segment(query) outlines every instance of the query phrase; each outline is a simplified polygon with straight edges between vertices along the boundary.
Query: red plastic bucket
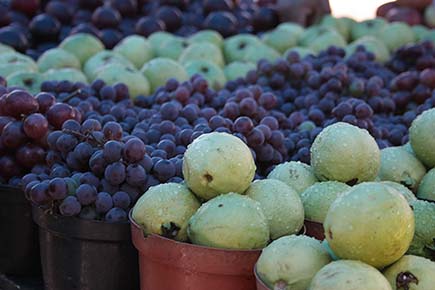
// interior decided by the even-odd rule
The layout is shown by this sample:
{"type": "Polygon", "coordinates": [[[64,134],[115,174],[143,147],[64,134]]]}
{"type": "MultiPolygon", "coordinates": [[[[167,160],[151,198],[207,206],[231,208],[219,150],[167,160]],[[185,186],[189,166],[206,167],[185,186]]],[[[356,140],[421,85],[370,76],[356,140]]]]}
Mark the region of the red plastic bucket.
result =
{"type": "Polygon", "coordinates": [[[33,207],[33,218],[39,226],[39,233],[41,248],[41,257],[44,283],[47,290],[137,290],[139,287],[137,253],[131,242],[130,223],[110,223],[86,220],[70,217],[66,217],[50,214],[37,207],[33,207]]]}
{"type": "Polygon", "coordinates": [[[271,290],[271,289],[267,287],[264,283],[259,277],[256,270],[256,268],[255,266],[254,272],[256,280],[256,289],[259,290],[271,290]]]}
{"type": "Polygon", "coordinates": [[[30,204],[25,198],[23,191],[18,188],[4,185],[0,185],[0,235],[1,239],[0,256],[0,272],[13,275],[32,275],[39,274],[41,270],[39,250],[38,230],[32,219],[32,213],[30,204]]]}
{"type": "Polygon", "coordinates": [[[179,242],[156,235],[151,235],[145,238],[142,229],[130,218],[133,242],[139,253],[140,275],[140,290],[246,290],[254,290],[256,286],[256,282],[253,270],[256,262],[261,254],[261,250],[225,250],[205,247],[179,242]]]}
{"type": "Polygon", "coordinates": [[[305,234],[308,236],[313,237],[321,241],[325,239],[324,230],[323,224],[306,220],[305,219],[304,223],[306,231],[305,234]]]}

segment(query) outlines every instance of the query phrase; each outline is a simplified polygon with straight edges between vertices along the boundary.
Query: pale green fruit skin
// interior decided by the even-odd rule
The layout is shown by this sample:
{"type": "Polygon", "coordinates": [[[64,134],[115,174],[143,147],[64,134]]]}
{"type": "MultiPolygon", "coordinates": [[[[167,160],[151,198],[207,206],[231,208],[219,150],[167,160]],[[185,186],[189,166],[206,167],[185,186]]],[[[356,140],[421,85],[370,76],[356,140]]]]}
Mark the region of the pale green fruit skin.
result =
{"type": "Polygon", "coordinates": [[[309,55],[316,55],[316,53],[312,50],[310,48],[297,46],[289,49],[284,53],[284,57],[287,57],[290,52],[294,52],[298,53],[301,58],[304,58],[309,55]]]}
{"type": "Polygon", "coordinates": [[[6,78],[10,75],[17,72],[37,72],[38,68],[35,62],[29,57],[25,55],[13,51],[11,52],[7,52],[0,54],[0,75],[6,78]]]}
{"type": "Polygon", "coordinates": [[[309,47],[311,43],[312,43],[318,38],[326,34],[333,33],[338,33],[336,30],[330,27],[315,26],[311,26],[302,33],[300,37],[299,44],[300,46],[305,47],[309,47]]]}
{"type": "Polygon", "coordinates": [[[74,68],[80,70],[81,66],[80,62],[75,55],[64,50],[59,48],[54,48],[46,51],[38,58],[37,63],[40,72],[44,72],[50,69],[70,68],[74,68]]]}
{"type": "Polygon", "coordinates": [[[431,259],[434,259],[433,253],[435,248],[435,240],[434,242],[435,234],[435,204],[425,201],[417,200],[413,202],[412,201],[411,205],[414,211],[415,219],[415,233],[414,238],[411,244],[407,253],[410,254],[421,256],[431,259]]]}
{"type": "Polygon", "coordinates": [[[346,40],[337,32],[335,31],[330,31],[320,35],[309,44],[308,47],[314,51],[314,52],[319,53],[324,50],[331,46],[340,47],[345,48],[347,44],[346,40]]]}
{"type": "Polygon", "coordinates": [[[299,290],[306,290],[315,274],[324,266],[331,262],[331,258],[319,241],[311,237],[291,235],[292,236],[286,236],[274,241],[264,249],[256,265],[256,269],[257,273],[263,282],[271,289],[275,289],[274,286],[279,283],[288,284],[286,289],[299,290]]]}
{"type": "Polygon", "coordinates": [[[153,234],[162,235],[162,227],[170,224],[171,222],[177,225],[180,229],[174,239],[180,241],[187,241],[187,228],[189,219],[193,216],[200,206],[199,202],[190,190],[184,185],[173,183],[167,183],[151,187],[139,199],[133,209],[132,216],[135,222],[142,227],[145,235],[153,234]]]}
{"type": "Polygon", "coordinates": [[[329,209],[332,203],[342,194],[346,191],[350,189],[351,187],[344,183],[333,181],[329,181],[323,182],[316,183],[308,188],[301,194],[301,198],[303,205],[305,213],[305,219],[314,222],[321,223],[323,224],[329,209]]]}
{"type": "Polygon", "coordinates": [[[374,180],[379,170],[380,164],[380,151],[376,142],[372,136],[368,132],[368,131],[346,123],[339,122],[325,128],[315,139],[311,148],[311,164],[317,177],[322,181],[329,180],[333,180],[346,183],[350,181],[357,181],[357,183],[374,180]]]}
{"type": "Polygon", "coordinates": [[[409,203],[413,202],[413,201],[417,200],[416,196],[415,196],[411,190],[410,190],[405,186],[399,183],[390,181],[381,181],[381,183],[386,185],[392,187],[403,195],[408,202],[409,203]]]}
{"type": "Polygon", "coordinates": [[[266,246],[269,240],[270,233],[266,218],[260,207],[259,203],[245,196],[234,193],[228,193],[217,197],[203,204],[190,220],[188,227],[188,235],[193,244],[224,249],[237,249],[241,250],[260,249],[266,246]]]}
{"type": "Polygon", "coordinates": [[[346,49],[347,56],[350,56],[356,51],[357,47],[361,45],[365,47],[367,51],[374,53],[377,61],[381,62],[385,62],[389,60],[390,58],[390,53],[388,49],[384,43],[375,37],[373,36],[365,36],[351,43],[346,49]]]}
{"type": "Polygon", "coordinates": [[[169,39],[163,42],[156,53],[157,57],[169,58],[174,60],[178,60],[183,51],[190,45],[190,43],[187,39],[180,37],[174,37],[176,38],[169,39]]]}
{"type": "Polygon", "coordinates": [[[147,39],[141,36],[137,35],[132,35],[125,38],[119,43],[115,46],[113,50],[118,53],[122,55],[132,63],[134,64],[137,69],[140,69],[145,63],[149,61],[154,57],[154,53],[151,44],[147,40],[147,39]]]}
{"type": "Polygon", "coordinates": [[[278,165],[271,171],[267,177],[269,179],[275,179],[279,180],[283,182],[289,186],[295,189],[298,194],[300,194],[304,191],[310,186],[318,182],[318,180],[315,175],[314,172],[310,166],[304,163],[297,161],[290,161],[278,165]]]}
{"type": "Polygon", "coordinates": [[[402,145],[402,148],[408,152],[409,153],[415,156],[416,156],[414,151],[412,147],[410,142],[408,141],[406,144],[402,145]]]}
{"type": "Polygon", "coordinates": [[[156,55],[161,45],[167,40],[176,38],[176,36],[170,33],[163,31],[158,31],[153,33],[152,33],[147,39],[151,46],[153,51],[153,54],[156,55]]]}
{"type": "Polygon", "coordinates": [[[188,80],[189,76],[183,67],[175,61],[171,59],[165,58],[155,58],[147,63],[142,67],[141,71],[149,81],[151,86],[151,91],[153,92],[159,87],[165,85],[168,79],[173,78],[177,79],[180,82],[188,80]]]}
{"type": "Polygon", "coordinates": [[[322,245],[329,255],[333,261],[335,261],[340,260],[332,250],[329,245],[328,241],[326,240],[327,239],[323,240],[321,244],[322,244],[322,245]]]}
{"type": "Polygon", "coordinates": [[[427,33],[419,35],[416,33],[419,33],[414,31],[414,32],[416,35],[417,41],[420,42],[425,41],[429,41],[435,44],[435,32],[432,28],[431,30],[428,30],[427,33]]]}
{"type": "Polygon", "coordinates": [[[248,34],[239,34],[225,39],[224,44],[224,55],[227,63],[238,61],[243,61],[247,49],[252,46],[255,47],[263,45],[260,39],[254,35],[248,34]]]}
{"type": "Polygon", "coordinates": [[[286,25],[282,25],[262,35],[262,41],[267,45],[271,47],[280,53],[284,53],[288,49],[297,46],[300,36],[304,30],[300,25],[289,23],[284,24],[286,25]]]}
{"type": "Polygon", "coordinates": [[[189,41],[192,43],[196,43],[205,42],[210,43],[215,45],[219,48],[223,48],[224,39],[217,31],[211,30],[202,30],[195,33],[189,37],[189,41]]]}
{"type": "Polygon", "coordinates": [[[234,80],[245,77],[249,71],[254,70],[256,69],[256,65],[252,63],[235,61],[229,64],[224,68],[224,73],[226,77],[227,81],[234,80]]]}
{"type": "Polygon", "coordinates": [[[405,185],[412,190],[416,191],[422,179],[426,173],[426,167],[414,156],[401,147],[389,147],[381,150],[381,164],[378,176],[380,181],[393,181],[405,185]]]}
{"type": "Polygon", "coordinates": [[[418,198],[433,201],[435,201],[435,169],[431,169],[423,178],[418,189],[417,196],[418,198]]]}
{"type": "Polygon", "coordinates": [[[413,31],[417,41],[421,41],[425,40],[425,38],[429,32],[431,30],[426,27],[422,25],[416,25],[412,26],[412,28],[413,31]]]}
{"type": "Polygon", "coordinates": [[[375,36],[377,35],[379,31],[383,29],[387,24],[386,20],[382,18],[373,18],[375,19],[366,20],[361,22],[357,22],[352,26],[351,31],[351,39],[356,40],[364,36],[370,35],[375,36]]]}
{"type": "Polygon", "coordinates": [[[145,76],[137,70],[129,68],[125,68],[124,66],[117,64],[112,64],[104,67],[95,78],[103,80],[106,84],[111,85],[118,83],[123,83],[129,88],[130,97],[134,99],[138,96],[148,96],[150,93],[150,86],[149,82],[145,76]]]}
{"type": "Polygon", "coordinates": [[[322,268],[314,277],[308,290],[388,290],[392,290],[390,284],[382,274],[375,268],[359,261],[345,260],[339,260],[331,263],[322,268]]]}
{"type": "Polygon", "coordinates": [[[413,31],[410,26],[404,23],[400,22],[395,22],[387,25],[378,32],[378,38],[382,40],[391,52],[393,52],[399,48],[409,43],[414,43],[416,39],[413,31]]]}
{"type": "Polygon", "coordinates": [[[59,47],[75,55],[82,65],[92,56],[100,51],[104,50],[104,46],[100,40],[92,35],[83,33],[79,33],[67,37],[67,38],[62,41],[59,47]]]}
{"type": "Polygon", "coordinates": [[[247,62],[256,63],[262,59],[268,60],[268,61],[272,62],[279,58],[280,56],[279,52],[278,52],[274,49],[264,44],[259,44],[261,45],[253,46],[249,46],[246,50],[246,52],[242,59],[243,61],[247,62]]]}
{"type": "Polygon", "coordinates": [[[344,40],[348,40],[350,37],[350,28],[348,25],[347,21],[342,18],[337,18],[330,15],[325,15],[322,19],[319,26],[330,27],[336,30],[337,30],[344,39],[344,40]]]}
{"type": "Polygon", "coordinates": [[[70,68],[64,68],[62,69],[51,69],[47,71],[43,74],[44,81],[53,80],[59,81],[63,80],[67,80],[71,82],[78,82],[87,83],[88,81],[85,75],[80,71],[76,69],[70,68]]]}
{"type": "Polygon", "coordinates": [[[210,199],[229,192],[244,193],[251,183],[254,177],[256,168],[251,151],[245,143],[235,136],[225,133],[219,133],[216,132],[202,135],[193,141],[188,147],[183,158],[183,173],[185,181],[189,188],[198,196],[206,200],[210,199]]]}
{"type": "Polygon", "coordinates": [[[6,79],[8,86],[15,86],[20,87],[27,90],[28,91],[33,94],[36,94],[40,92],[40,87],[43,81],[43,78],[41,74],[34,72],[17,72],[8,76],[6,79]],[[32,80],[32,85],[30,85],[30,86],[26,84],[26,80],[32,80]]]}
{"type": "Polygon", "coordinates": [[[272,179],[256,180],[252,183],[245,193],[249,197],[259,202],[262,209],[267,219],[269,226],[271,239],[274,240],[283,236],[298,233],[302,227],[304,222],[304,209],[300,198],[296,191],[281,181],[272,179]]]}
{"type": "Polygon", "coordinates": [[[190,61],[197,60],[203,60],[211,62],[217,65],[222,68],[225,66],[224,58],[221,50],[215,45],[210,43],[204,42],[197,43],[193,43],[188,46],[181,54],[178,60],[182,65],[190,61]]]}
{"type": "Polygon", "coordinates": [[[426,23],[431,27],[435,27],[435,7],[432,5],[428,5],[424,12],[424,17],[425,23],[426,23]]]}
{"type": "Polygon", "coordinates": [[[399,288],[397,286],[396,279],[401,277],[404,273],[408,272],[418,279],[418,285],[414,282],[408,284],[410,290],[429,290],[434,289],[435,281],[435,263],[425,258],[411,255],[405,255],[399,260],[384,271],[384,275],[389,282],[393,290],[399,290],[404,289],[403,287],[399,288]]]}
{"type": "Polygon", "coordinates": [[[435,134],[432,133],[435,131],[435,109],[432,109],[425,111],[421,114],[413,121],[411,126],[409,130],[409,136],[411,145],[418,159],[424,163],[427,167],[431,168],[435,167],[435,150],[432,149],[435,148],[435,134]]]}
{"type": "Polygon", "coordinates": [[[114,51],[108,50],[104,50],[97,53],[91,57],[87,60],[83,67],[83,71],[89,80],[93,81],[100,72],[102,70],[107,66],[111,65],[116,64],[122,67],[134,69],[135,67],[129,60],[122,55],[114,51]]]}
{"type": "Polygon", "coordinates": [[[9,52],[14,52],[15,50],[11,47],[7,45],[1,44],[0,45],[0,54],[6,53],[9,52]]]}
{"type": "Polygon", "coordinates": [[[343,259],[359,260],[377,268],[382,268],[395,262],[403,256],[410,246],[414,233],[415,224],[413,211],[404,197],[396,190],[385,184],[373,182],[366,182],[353,187],[334,201],[329,210],[324,223],[325,235],[331,248],[337,256],[343,259]]]}
{"type": "Polygon", "coordinates": [[[224,87],[226,80],[225,74],[223,70],[219,66],[212,62],[204,60],[194,60],[184,63],[184,67],[189,77],[191,77],[196,74],[200,74],[203,78],[207,80],[209,84],[213,89],[218,90],[224,87]]]}

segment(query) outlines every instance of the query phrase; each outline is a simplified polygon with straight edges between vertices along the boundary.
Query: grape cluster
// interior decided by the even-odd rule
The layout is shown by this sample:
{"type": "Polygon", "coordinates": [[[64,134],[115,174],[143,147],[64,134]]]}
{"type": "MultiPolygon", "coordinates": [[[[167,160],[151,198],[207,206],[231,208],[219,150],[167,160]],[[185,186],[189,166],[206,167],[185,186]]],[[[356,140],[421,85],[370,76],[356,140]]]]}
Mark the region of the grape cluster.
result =
{"type": "Polygon", "coordinates": [[[157,1],[137,0],[99,0],[59,1],[19,0],[1,1],[0,12],[0,42],[13,47],[19,51],[36,58],[46,50],[54,47],[62,40],[69,35],[80,32],[93,34],[99,38],[107,48],[112,48],[123,38],[129,35],[136,34],[147,36],[156,31],[167,31],[184,36],[189,35],[201,29],[213,29],[226,36],[244,32],[256,32],[273,28],[279,23],[275,12],[267,7],[261,7],[251,0],[236,1],[230,0],[185,0],[181,1],[161,0],[157,1]]]}

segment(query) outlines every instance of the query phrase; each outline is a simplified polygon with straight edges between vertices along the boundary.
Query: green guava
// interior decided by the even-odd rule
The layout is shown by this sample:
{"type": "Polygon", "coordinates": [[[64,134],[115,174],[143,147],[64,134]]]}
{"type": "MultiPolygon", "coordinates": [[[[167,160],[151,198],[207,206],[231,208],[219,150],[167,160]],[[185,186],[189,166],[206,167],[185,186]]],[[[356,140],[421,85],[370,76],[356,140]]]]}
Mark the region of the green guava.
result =
{"type": "Polygon", "coordinates": [[[413,209],[415,218],[415,234],[407,253],[409,254],[421,256],[428,258],[435,261],[435,203],[421,200],[417,200],[413,202],[412,201],[411,205],[413,209]]]}
{"type": "Polygon", "coordinates": [[[32,72],[17,72],[8,76],[6,79],[8,86],[12,87],[13,86],[22,88],[33,94],[38,94],[41,90],[40,88],[43,81],[43,77],[40,73],[32,72]]]}
{"type": "Polygon", "coordinates": [[[304,222],[304,209],[300,198],[295,190],[279,180],[267,179],[254,181],[244,194],[260,203],[262,209],[267,219],[270,229],[271,239],[274,240],[280,237],[287,235],[298,233],[302,227],[304,222]]]}
{"type": "Polygon", "coordinates": [[[409,136],[411,145],[418,159],[430,168],[435,167],[435,133],[435,108],[425,111],[421,114],[413,121],[411,126],[409,130],[409,136]]]}
{"type": "Polygon", "coordinates": [[[207,134],[203,134],[192,142],[188,147],[184,155],[183,164],[183,173],[185,181],[189,188],[198,196],[206,200],[216,197],[217,195],[231,192],[242,193],[250,186],[255,174],[256,166],[251,152],[248,146],[237,137],[226,133],[220,133],[214,132],[207,134]]]}
{"type": "Polygon", "coordinates": [[[72,68],[64,68],[60,69],[51,69],[47,71],[43,74],[44,81],[54,81],[54,80],[58,81],[67,80],[71,82],[78,82],[87,83],[88,81],[85,75],[79,70],[72,68]]]}
{"type": "Polygon", "coordinates": [[[418,189],[417,196],[418,198],[435,202],[435,168],[428,171],[428,173],[422,179],[418,189]]]}
{"type": "Polygon", "coordinates": [[[189,219],[193,216],[201,205],[191,191],[184,185],[173,183],[167,183],[151,187],[138,200],[132,211],[133,220],[142,227],[145,235],[156,234],[180,241],[187,241],[187,228],[189,219]]]}
{"type": "Polygon", "coordinates": [[[322,268],[314,277],[308,290],[391,290],[391,286],[385,277],[378,270],[371,266],[359,261],[345,260],[339,260],[331,263],[322,268]]]}
{"type": "Polygon", "coordinates": [[[159,49],[164,42],[170,39],[174,39],[176,36],[168,32],[162,31],[158,31],[149,35],[148,39],[147,39],[150,44],[152,48],[153,54],[156,55],[159,49]]]}
{"type": "Polygon", "coordinates": [[[100,71],[106,69],[104,68],[110,65],[115,64],[126,68],[135,69],[135,66],[126,58],[122,55],[114,51],[110,50],[104,50],[97,53],[91,57],[87,60],[83,67],[83,71],[86,75],[89,80],[93,81],[100,72],[100,71]]]}
{"type": "Polygon", "coordinates": [[[287,58],[290,53],[295,52],[301,57],[299,58],[304,58],[309,55],[316,55],[316,53],[312,50],[311,49],[306,47],[297,46],[289,49],[284,53],[284,57],[287,58]]]}
{"type": "Polygon", "coordinates": [[[366,50],[374,54],[376,58],[377,61],[381,62],[385,62],[389,60],[390,58],[390,53],[388,49],[384,43],[380,40],[373,36],[368,35],[361,38],[355,41],[348,45],[347,49],[346,47],[346,52],[347,56],[351,56],[356,50],[359,46],[364,46],[366,50]]]}
{"type": "Polygon", "coordinates": [[[156,53],[158,57],[169,58],[177,61],[183,51],[190,45],[190,41],[187,39],[177,36],[173,38],[171,38],[163,42],[156,53]]]}
{"type": "Polygon", "coordinates": [[[259,277],[270,289],[297,290],[306,290],[315,274],[324,266],[331,262],[331,258],[318,240],[307,236],[300,236],[293,235],[280,238],[274,241],[263,250],[256,265],[256,270],[259,277]]]}
{"type": "Polygon", "coordinates": [[[335,261],[339,260],[339,259],[330,247],[328,242],[326,239],[321,242],[323,243],[321,243],[324,248],[328,253],[333,261],[335,261]]]}
{"type": "Polygon", "coordinates": [[[239,78],[244,78],[247,74],[249,71],[254,70],[256,69],[256,65],[253,63],[243,62],[237,61],[231,63],[226,66],[225,66],[224,70],[225,76],[228,81],[231,80],[235,80],[239,78]]]}
{"type": "Polygon", "coordinates": [[[15,51],[14,48],[13,48],[9,46],[4,44],[0,44],[0,54],[6,53],[9,52],[13,52],[15,51]]]}
{"type": "Polygon", "coordinates": [[[185,81],[189,79],[188,75],[186,71],[180,64],[173,60],[168,58],[156,58],[146,63],[145,63],[141,70],[141,71],[149,81],[151,86],[151,91],[154,92],[159,87],[165,85],[168,79],[173,78],[177,79],[180,82],[185,81]]]}
{"type": "Polygon", "coordinates": [[[250,34],[239,34],[226,38],[224,42],[224,55],[227,63],[238,61],[243,61],[245,55],[248,48],[253,47],[257,47],[263,45],[261,41],[257,36],[250,34]]]}
{"type": "Polygon", "coordinates": [[[202,30],[195,33],[189,37],[189,41],[192,43],[198,43],[203,42],[210,43],[215,45],[219,48],[223,48],[224,39],[217,31],[211,30],[202,30]]]}
{"type": "Polygon", "coordinates": [[[409,25],[403,22],[394,22],[388,24],[378,31],[377,37],[382,40],[391,52],[393,52],[403,46],[407,44],[414,43],[416,39],[413,31],[409,25]]]}
{"type": "Polygon", "coordinates": [[[301,35],[304,31],[303,27],[297,24],[293,23],[284,23],[274,29],[270,31],[263,34],[261,38],[264,43],[269,46],[273,48],[280,53],[284,53],[288,49],[297,46],[299,39],[301,35]]]}
{"type": "Polygon", "coordinates": [[[194,60],[185,62],[184,67],[188,75],[191,77],[199,73],[203,78],[207,80],[211,88],[218,90],[224,87],[226,82],[226,78],[223,70],[219,66],[212,62],[205,60],[194,60]]]}
{"type": "Polygon", "coordinates": [[[375,267],[381,268],[391,264],[402,257],[410,246],[414,233],[415,224],[413,211],[404,197],[395,189],[385,184],[374,182],[366,182],[353,187],[334,201],[329,210],[324,223],[325,235],[331,248],[338,257],[345,259],[359,260],[375,267]]]}
{"type": "Polygon", "coordinates": [[[347,41],[350,37],[350,25],[349,27],[347,22],[348,21],[343,18],[339,18],[329,15],[325,15],[322,19],[320,23],[320,26],[333,28],[334,29],[338,32],[339,32],[342,37],[347,41]]]}
{"type": "Polygon", "coordinates": [[[293,188],[299,195],[304,191],[310,186],[318,182],[318,180],[315,175],[314,172],[310,166],[304,163],[297,161],[290,161],[278,165],[271,171],[267,177],[269,179],[276,179],[281,181],[293,188]]]}
{"type": "Polygon", "coordinates": [[[417,200],[417,199],[413,192],[411,191],[405,186],[399,183],[390,181],[382,181],[381,183],[389,186],[392,187],[403,195],[408,202],[409,203],[411,203],[413,201],[417,200]]]}
{"type": "Polygon", "coordinates": [[[414,151],[409,141],[406,144],[402,145],[402,148],[407,151],[407,152],[412,154],[412,155],[416,156],[414,151]]]}
{"type": "Polygon", "coordinates": [[[379,31],[383,29],[387,24],[387,21],[383,18],[373,18],[375,19],[371,19],[360,22],[356,22],[352,25],[351,30],[351,36],[352,40],[356,40],[368,35],[375,36],[377,35],[379,31]]]}
{"type": "Polygon", "coordinates": [[[312,50],[317,53],[319,53],[324,50],[331,46],[345,48],[347,44],[346,40],[341,36],[339,32],[336,31],[331,29],[330,31],[327,31],[318,35],[319,36],[314,39],[313,39],[307,47],[308,47],[312,50]]]}
{"type": "Polygon", "coordinates": [[[242,59],[242,61],[247,62],[257,63],[259,61],[263,59],[273,62],[278,59],[281,55],[274,49],[273,48],[261,43],[260,45],[253,46],[249,46],[246,50],[244,55],[242,59]]]}
{"type": "Polygon", "coordinates": [[[99,39],[92,35],[83,33],[80,33],[69,36],[63,40],[59,46],[60,48],[65,50],[76,56],[79,61],[80,61],[82,65],[92,56],[100,51],[104,50],[104,45],[99,39]]]}
{"type": "Polygon", "coordinates": [[[40,72],[44,72],[50,69],[70,68],[74,68],[80,70],[81,66],[80,62],[75,55],[69,52],[59,48],[54,48],[46,51],[38,58],[37,63],[40,72]]]}
{"type": "Polygon", "coordinates": [[[122,55],[132,63],[134,64],[137,69],[140,69],[145,63],[149,61],[154,57],[154,53],[150,43],[144,37],[137,35],[132,35],[125,38],[119,43],[114,47],[113,51],[118,53],[122,55]]]}
{"type": "Polygon", "coordinates": [[[27,56],[14,51],[10,52],[7,52],[0,54],[0,75],[5,78],[14,73],[19,72],[37,72],[38,68],[35,62],[31,58],[27,56]]]}
{"type": "Polygon", "coordinates": [[[301,197],[305,213],[305,219],[310,221],[324,224],[323,223],[331,205],[337,198],[351,187],[344,183],[333,181],[329,181],[323,182],[316,183],[305,190],[301,195],[301,197]]]}
{"type": "Polygon", "coordinates": [[[399,183],[414,191],[416,191],[423,177],[426,173],[426,168],[416,157],[405,150],[401,147],[389,147],[381,150],[381,165],[378,174],[379,179],[382,181],[391,181],[399,183]]]}
{"type": "Polygon", "coordinates": [[[375,179],[380,167],[380,150],[375,140],[368,132],[368,131],[346,123],[339,122],[325,128],[315,139],[311,148],[311,164],[317,177],[322,181],[329,180],[333,180],[347,183],[351,185],[366,181],[371,181],[375,179]]]}
{"type": "Polygon", "coordinates": [[[205,42],[200,42],[196,43],[191,43],[181,54],[178,60],[182,65],[190,61],[197,60],[203,60],[211,62],[217,65],[222,68],[225,66],[225,61],[221,50],[215,45],[211,43],[205,42]]]}
{"type": "Polygon", "coordinates": [[[387,279],[392,287],[393,290],[399,290],[403,289],[412,290],[433,290],[435,286],[435,263],[425,258],[411,255],[405,255],[399,260],[384,271],[384,275],[387,279]]]}
{"type": "Polygon", "coordinates": [[[190,218],[188,226],[188,235],[192,243],[204,246],[227,249],[260,249],[266,246],[269,240],[270,234],[268,223],[259,203],[245,196],[235,193],[228,193],[217,197],[203,204],[195,214],[190,218]]]}

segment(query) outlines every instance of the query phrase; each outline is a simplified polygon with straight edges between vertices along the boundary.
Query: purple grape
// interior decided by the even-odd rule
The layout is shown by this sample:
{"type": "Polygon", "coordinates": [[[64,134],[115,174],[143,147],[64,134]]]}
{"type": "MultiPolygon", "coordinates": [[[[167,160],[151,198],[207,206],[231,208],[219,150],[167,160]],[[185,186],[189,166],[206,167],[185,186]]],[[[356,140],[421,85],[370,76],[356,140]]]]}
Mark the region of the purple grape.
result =
{"type": "Polygon", "coordinates": [[[68,188],[66,183],[63,178],[62,178],[57,177],[49,181],[48,190],[48,195],[54,200],[63,200],[68,194],[68,188]]]}
{"type": "Polygon", "coordinates": [[[75,216],[79,214],[82,208],[80,203],[76,197],[74,196],[67,196],[62,202],[59,207],[60,213],[65,216],[75,216]]]}
{"type": "Polygon", "coordinates": [[[82,184],[77,188],[76,193],[77,199],[78,199],[81,205],[89,205],[95,202],[97,195],[97,191],[95,187],[91,185],[87,184],[82,184]]]}
{"type": "Polygon", "coordinates": [[[112,197],[109,193],[105,192],[99,192],[96,199],[95,204],[97,213],[104,214],[110,210],[112,207],[113,209],[113,202],[112,197]]]}
{"type": "Polygon", "coordinates": [[[122,154],[124,150],[124,144],[118,141],[112,140],[110,141],[109,141],[104,144],[103,155],[104,159],[109,163],[112,163],[120,160],[122,156],[122,154]]]}
{"type": "Polygon", "coordinates": [[[121,140],[123,131],[121,126],[117,122],[109,121],[111,122],[107,122],[103,127],[103,129],[104,137],[108,140],[121,140]]]}
{"type": "Polygon", "coordinates": [[[35,184],[30,190],[29,195],[30,199],[34,204],[39,205],[44,205],[50,202],[50,197],[48,194],[48,183],[46,182],[42,182],[35,184]]]}
{"type": "Polygon", "coordinates": [[[147,175],[145,169],[141,166],[137,164],[131,164],[127,166],[126,172],[126,179],[127,183],[133,186],[140,186],[146,183],[147,175]]]}
{"type": "Polygon", "coordinates": [[[114,207],[116,207],[121,208],[126,210],[128,209],[131,202],[130,197],[126,192],[120,191],[119,191],[112,196],[114,207]]]}
{"type": "Polygon", "coordinates": [[[254,125],[252,121],[249,117],[244,117],[244,116],[236,119],[233,126],[233,130],[236,132],[238,132],[244,134],[248,134],[253,129],[254,125]]]}
{"type": "Polygon", "coordinates": [[[124,164],[120,162],[115,162],[111,164],[106,167],[104,175],[105,178],[110,184],[115,185],[119,185],[124,182],[124,181],[126,177],[126,169],[124,164]]]}
{"type": "Polygon", "coordinates": [[[175,175],[176,170],[174,164],[167,160],[164,159],[160,160],[154,165],[153,170],[156,176],[161,182],[165,182],[166,181],[175,175]]]}
{"type": "Polygon", "coordinates": [[[94,186],[96,188],[98,188],[100,182],[99,178],[95,176],[95,175],[90,172],[87,172],[81,175],[79,180],[80,182],[80,184],[86,184],[94,186]]]}
{"type": "Polygon", "coordinates": [[[123,157],[126,162],[133,163],[140,161],[144,156],[146,152],[145,151],[145,145],[141,140],[137,138],[133,138],[126,142],[123,153],[123,157]]]}
{"type": "Polygon", "coordinates": [[[114,223],[117,222],[122,222],[127,220],[127,214],[125,210],[120,208],[114,207],[107,212],[105,216],[105,221],[114,223]]]}

